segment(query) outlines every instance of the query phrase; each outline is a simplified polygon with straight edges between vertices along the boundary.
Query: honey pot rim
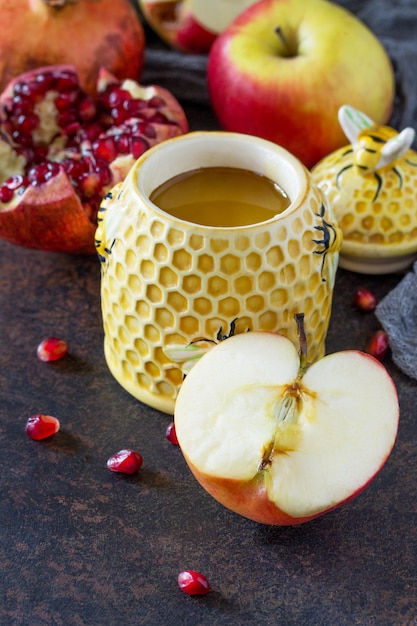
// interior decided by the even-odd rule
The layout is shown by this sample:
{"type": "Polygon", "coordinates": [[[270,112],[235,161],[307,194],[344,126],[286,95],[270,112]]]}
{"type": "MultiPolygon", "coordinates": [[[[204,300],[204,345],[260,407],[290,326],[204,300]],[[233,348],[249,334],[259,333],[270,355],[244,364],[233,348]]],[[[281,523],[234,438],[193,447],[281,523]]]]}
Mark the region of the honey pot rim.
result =
{"type": "Polygon", "coordinates": [[[267,227],[281,222],[304,205],[314,183],[309,171],[298,158],[281,146],[265,139],[251,135],[226,131],[192,131],[182,135],[168,139],[148,149],[135,163],[128,176],[135,193],[146,206],[161,217],[181,226],[195,229],[201,232],[215,231],[216,233],[227,232],[239,232],[267,227]],[[247,168],[267,176],[282,187],[289,197],[290,205],[269,219],[251,224],[235,226],[210,226],[182,219],[164,211],[150,200],[150,194],[161,184],[181,173],[202,167],[218,166],[247,168]],[[231,147],[224,152],[222,162],[218,160],[219,152],[204,153],[204,163],[198,162],[189,167],[180,166],[181,161],[178,157],[170,161],[170,171],[168,175],[160,162],[161,154],[167,164],[169,155],[173,157],[178,146],[186,153],[188,142],[212,142],[212,146],[225,145],[225,140],[234,148],[232,157],[231,147]],[[278,160],[287,173],[291,173],[290,186],[269,173],[273,164],[277,167],[278,160]],[[264,155],[264,168],[256,168],[250,164],[253,154],[244,153],[243,146],[259,151],[257,156],[264,155]],[[160,173],[164,171],[164,175],[155,176],[155,172],[160,173]]]}

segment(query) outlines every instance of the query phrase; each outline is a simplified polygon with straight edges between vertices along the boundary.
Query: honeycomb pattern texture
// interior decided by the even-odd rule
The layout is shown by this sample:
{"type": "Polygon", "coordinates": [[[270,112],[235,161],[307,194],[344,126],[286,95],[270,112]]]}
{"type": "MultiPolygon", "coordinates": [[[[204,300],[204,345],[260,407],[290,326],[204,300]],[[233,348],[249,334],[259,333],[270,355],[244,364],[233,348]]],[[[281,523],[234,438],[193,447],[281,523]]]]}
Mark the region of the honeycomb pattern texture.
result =
{"type": "Polygon", "coordinates": [[[107,248],[107,255],[102,264],[101,298],[105,339],[104,350],[109,369],[121,385],[137,399],[167,413],[173,413],[175,399],[184,376],[180,363],[171,361],[167,354],[167,348],[172,345],[185,347],[200,337],[215,341],[219,330],[227,334],[232,322],[236,319],[236,332],[255,330],[282,332],[297,344],[297,331],[293,315],[304,311],[310,361],[316,360],[324,355],[341,235],[328,208],[324,206],[318,189],[310,184],[302,205],[290,208],[272,221],[234,229],[210,228],[180,221],[155,210],[152,204],[139,201],[131,173],[122,185],[115,188],[103,204],[103,219],[96,235],[102,240],[111,232],[116,234],[107,248]],[[114,228],[115,214],[118,227],[114,228]]]}
{"type": "Polygon", "coordinates": [[[377,257],[387,257],[410,254],[417,251],[417,153],[409,149],[401,159],[375,172],[367,172],[364,176],[354,162],[354,154],[348,145],[329,155],[312,169],[312,178],[327,198],[334,212],[337,221],[343,233],[343,243],[341,251],[341,266],[345,256],[377,257]]]}

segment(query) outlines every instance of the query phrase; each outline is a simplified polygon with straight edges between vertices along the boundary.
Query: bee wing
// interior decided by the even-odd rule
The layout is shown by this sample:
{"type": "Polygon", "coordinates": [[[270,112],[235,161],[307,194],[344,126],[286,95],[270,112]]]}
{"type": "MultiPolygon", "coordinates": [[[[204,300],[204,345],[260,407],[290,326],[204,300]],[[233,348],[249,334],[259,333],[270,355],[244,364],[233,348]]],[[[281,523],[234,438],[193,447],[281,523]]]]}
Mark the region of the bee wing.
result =
{"type": "Polygon", "coordinates": [[[388,140],[381,150],[381,158],[377,165],[377,168],[383,167],[404,155],[407,150],[411,147],[415,137],[415,132],[411,127],[407,127],[397,135],[388,140]]]}
{"type": "Polygon", "coordinates": [[[364,130],[372,127],[376,124],[366,114],[348,105],[343,105],[338,112],[338,119],[344,133],[349,141],[353,146],[356,144],[358,135],[364,130]]]}

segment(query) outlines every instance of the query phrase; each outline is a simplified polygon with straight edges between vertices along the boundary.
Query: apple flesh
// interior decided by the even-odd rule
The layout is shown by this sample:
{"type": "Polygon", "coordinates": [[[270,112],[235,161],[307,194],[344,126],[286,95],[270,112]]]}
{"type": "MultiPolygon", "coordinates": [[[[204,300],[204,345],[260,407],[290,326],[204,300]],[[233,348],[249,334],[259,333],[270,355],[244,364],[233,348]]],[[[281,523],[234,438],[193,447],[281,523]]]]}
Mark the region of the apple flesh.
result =
{"type": "Polygon", "coordinates": [[[392,379],[382,364],[368,354],[353,350],[334,353],[314,363],[303,372],[297,350],[291,341],[282,335],[266,332],[252,332],[235,335],[218,344],[198,361],[183,382],[175,405],[175,424],[178,441],[186,461],[197,480],[212,496],[229,509],[257,522],[276,525],[293,525],[313,519],[355,496],[370,482],[387,460],[396,439],[399,416],[398,396],[392,379]]]}
{"type": "Polygon", "coordinates": [[[254,0],[139,0],[140,7],[146,20],[159,36],[172,47],[188,53],[207,53],[215,39],[233,20],[236,16],[250,5],[254,4],[254,0]]]}
{"type": "Polygon", "coordinates": [[[379,124],[387,123],[392,110],[394,94],[394,72],[388,55],[376,36],[354,15],[342,7],[325,0],[262,0],[241,13],[219,36],[210,48],[207,70],[207,84],[212,105],[221,127],[225,130],[260,136],[281,145],[294,154],[309,168],[325,156],[345,145],[346,139],[338,121],[338,110],[344,104],[348,104],[364,112],[379,124]]]}

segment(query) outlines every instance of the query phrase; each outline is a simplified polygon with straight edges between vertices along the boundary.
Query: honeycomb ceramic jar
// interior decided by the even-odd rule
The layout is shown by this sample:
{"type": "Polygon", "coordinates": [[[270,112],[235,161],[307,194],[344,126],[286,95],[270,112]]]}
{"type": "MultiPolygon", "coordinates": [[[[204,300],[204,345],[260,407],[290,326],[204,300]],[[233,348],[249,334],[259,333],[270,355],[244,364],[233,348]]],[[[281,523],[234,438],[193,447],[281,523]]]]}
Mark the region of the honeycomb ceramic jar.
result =
{"type": "Polygon", "coordinates": [[[279,146],[258,138],[232,133],[209,131],[191,133],[163,143],[147,151],[134,165],[123,183],[116,186],[103,202],[99,216],[96,243],[102,268],[101,293],[105,356],[109,369],[118,382],[137,399],[163,412],[173,413],[176,396],[190,364],[209,348],[232,332],[255,330],[281,332],[297,343],[297,330],[293,314],[303,312],[309,349],[309,360],[314,361],[324,355],[341,234],[332,214],[306,168],[293,156],[279,146]],[[214,166],[238,168],[262,174],[284,189],[289,198],[289,207],[266,221],[235,227],[209,226],[182,220],[161,210],[149,199],[152,192],[165,182],[185,172],[214,166]]]}

